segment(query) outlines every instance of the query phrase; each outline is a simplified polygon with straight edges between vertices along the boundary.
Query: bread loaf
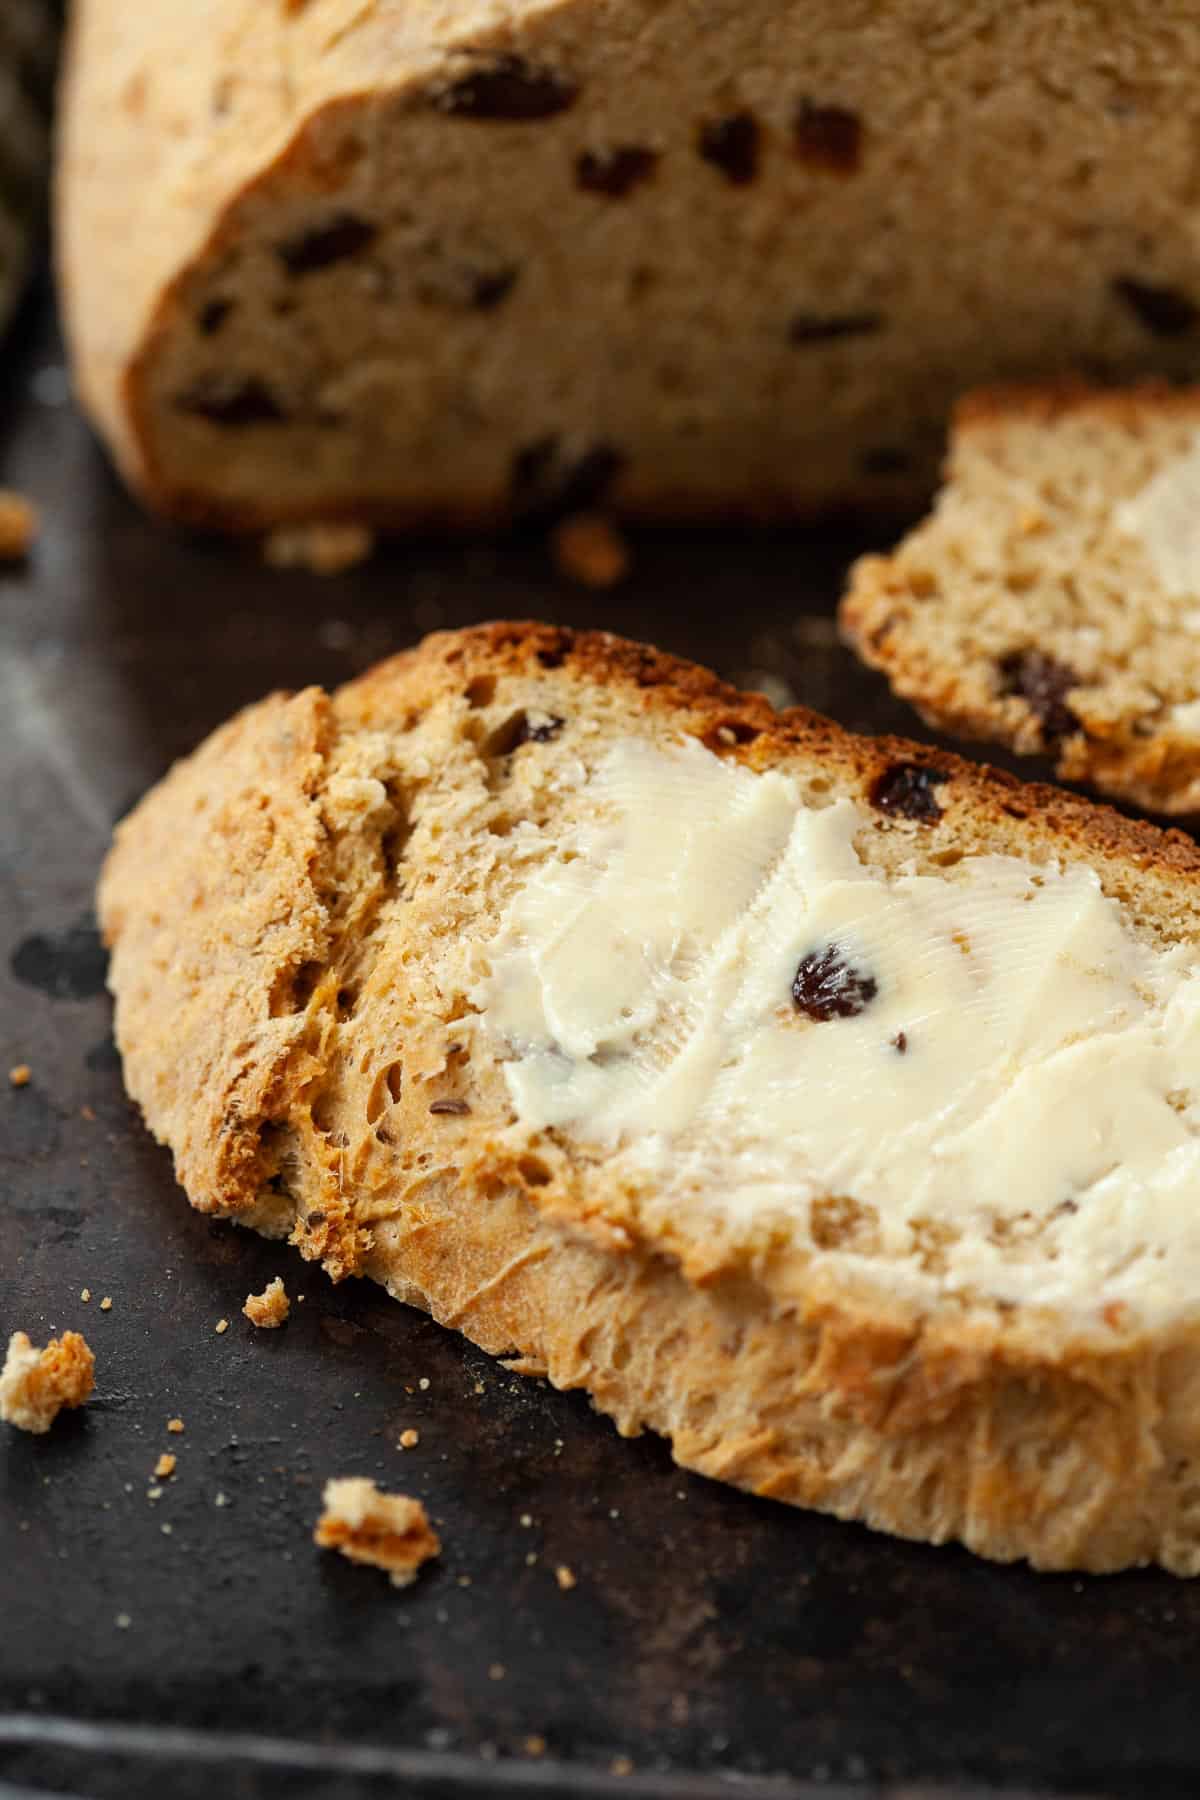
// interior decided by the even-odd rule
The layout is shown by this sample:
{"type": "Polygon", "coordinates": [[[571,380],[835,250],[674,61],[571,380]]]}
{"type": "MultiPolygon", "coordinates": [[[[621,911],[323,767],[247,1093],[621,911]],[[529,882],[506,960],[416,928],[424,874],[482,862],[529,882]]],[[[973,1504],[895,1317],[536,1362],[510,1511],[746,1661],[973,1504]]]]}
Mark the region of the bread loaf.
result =
{"type": "Polygon", "coordinates": [[[662,1431],[682,1464],[757,1493],[1043,1568],[1110,1569],[1155,1560],[1184,1575],[1200,1570],[1200,1213],[1200,851],[1187,839],[901,741],[857,739],[803,710],[781,714],[691,666],[617,639],[526,625],[437,636],[339,691],[277,695],[240,715],[174,770],[121,825],[99,891],[127,1083],[196,1206],[289,1239],[335,1278],[366,1274],[525,1372],[588,1391],[623,1433],[662,1431]]]}
{"type": "Polygon", "coordinates": [[[188,7],[76,0],[59,180],[61,274],[81,393],[129,478],[153,504],[190,521],[255,529],[293,520],[470,524],[593,504],[659,517],[789,517],[836,503],[906,504],[932,487],[949,402],[973,384],[1074,368],[1200,375],[1200,252],[1193,226],[1200,0],[1159,8],[1062,0],[620,0],[210,0],[188,7]]]}
{"type": "Polygon", "coordinates": [[[847,638],[932,724],[1056,758],[1058,773],[1163,813],[1192,814],[1200,810],[1200,390],[1147,385],[1130,391],[1098,392],[1075,386],[980,393],[958,411],[945,486],[933,514],[890,555],[860,560],[841,612],[847,638]]]}

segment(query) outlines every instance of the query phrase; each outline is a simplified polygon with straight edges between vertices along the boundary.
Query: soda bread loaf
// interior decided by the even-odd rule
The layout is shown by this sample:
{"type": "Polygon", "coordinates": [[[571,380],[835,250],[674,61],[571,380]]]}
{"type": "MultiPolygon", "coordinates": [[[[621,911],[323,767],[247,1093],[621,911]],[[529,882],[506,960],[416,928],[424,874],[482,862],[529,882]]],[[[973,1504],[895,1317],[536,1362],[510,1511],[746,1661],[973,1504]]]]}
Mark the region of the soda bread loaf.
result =
{"type": "Polygon", "coordinates": [[[966,387],[1088,365],[1114,373],[1200,374],[1200,244],[1193,229],[1200,0],[1160,8],[1092,0],[690,0],[206,0],[200,8],[76,0],[59,175],[60,267],[81,395],[129,478],[155,506],[199,523],[255,529],[293,520],[471,524],[603,501],[630,514],[713,517],[798,515],[833,502],[908,503],[932,489],[950,402],[966,387]]]}
{"type": "Polygon", "coordinates": [[[1187,839],[899,740],[860,740],[804,710],[779,714],[699,669],[619,639],[534,625],[497,625],[432,638],[339,691],[275,695],[237,717],[173,770],[120,827],[99,890],[127,1082],[196,1207],[289,1239],[335,1278],[366,1274],[523,1371],[586,1390],[626,1435],[651,1426],[686,1466],[760,1494],[1037,1567],[1105,1570],[1155,1560],[1183,1575],[1200,1567],[1200,851],[1187,839]]]}
{"type": "Polygon", "coordinates": [[[1058,773],[1167,814],[1200,811],[1200,392],[1147,385],[1124,392],[1094,392],[1078,386],[979,393],[958,409],[944,489],[932,514],[889,557],[867,556],[857,564],[841,613],[852,646],[933,724],[1057,759],[1058,773]]]}
{"type": "Polygon", "coordinates": [[[49,102],[56,46],[55,8],[51,0],[5,0],[0,10],[0,329],[8,323],[24,287],[44,213],[49,159],[49,102]]]}

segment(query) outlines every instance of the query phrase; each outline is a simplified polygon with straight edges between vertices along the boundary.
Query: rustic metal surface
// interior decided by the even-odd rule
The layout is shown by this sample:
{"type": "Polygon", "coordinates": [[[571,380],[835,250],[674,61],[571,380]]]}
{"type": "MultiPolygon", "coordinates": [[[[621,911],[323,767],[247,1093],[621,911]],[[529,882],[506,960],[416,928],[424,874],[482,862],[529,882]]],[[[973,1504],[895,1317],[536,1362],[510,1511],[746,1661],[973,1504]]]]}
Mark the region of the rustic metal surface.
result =
{"type": "Polygon", "coordinates": [[[79,1795],[277,1793],[319,1796],[723,1792],[729,1776],[772,1778],[763,1791],[909,1795],[981,1786],[1145,1796],[1192,1795],[1200,1784],[1200,1716],[1194,1699],[1200,1589],[1152,1572],[1104,1581],[1035,1577],[786,1510],[679,1473],[654,1438],[625,1443],[582,1400],[509,1375],[458,1338],[358,1282],[335,1288],[290,1252],[191,1213],[122,1093],[89,897],[112,821],[172,760],[236,707],[276,685],[339,681],[429,628],[507,614],[614,626],[869,727],[911,728],[909,716],[834,643],[830,609],[855,541],[849,536],[639,537],[633,579],[612,596],[590,596],[554,574],[542,543],[402,547],[335,582],[267,572],[249,550],[183,540],[144,520],[118,489],[69,405],[52,323],[28,319],[7,380],[0,474],[43,506],[46,532],[30,569],[0,578],[0,1067],[28,1061],[33,1082],[19,1091],[0,1079],[0,1331],[83,1327],[97,1354],[99,1396],[41,1441],[6,1431],[0,1447],[0,1782],[79,1795]],[[309,1544],[322,1479],[332,1472],[369,1474],[423,1496],[445,1538],[445,1555],[407,1594],[309,1544]],[[285,1331],[255,1334],[239,1313],[244,1296],[277,1272],[303,1297],[285,1331]],[[180,1458],[174,1478],[156,1485],[150,1471],[168,1447],[180,1458]],[[561,1592],[553,1571],[565,1562],[578,1584],[561,1592]],[[407,1426],[421,1433],[415,1451],[394,1447],[407,1426]]]}

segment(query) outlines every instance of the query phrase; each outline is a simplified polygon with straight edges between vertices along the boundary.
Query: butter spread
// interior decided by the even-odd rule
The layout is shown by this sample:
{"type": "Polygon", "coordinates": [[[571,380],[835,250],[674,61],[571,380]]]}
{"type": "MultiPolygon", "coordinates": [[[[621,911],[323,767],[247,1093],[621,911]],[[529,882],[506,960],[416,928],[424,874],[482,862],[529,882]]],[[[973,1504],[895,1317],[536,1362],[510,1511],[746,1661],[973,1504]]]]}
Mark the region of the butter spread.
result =
{"type": "Polygon", "coordinates": [[[1115,508],[1114,519],[1119,531],[1140,541],[1164,590],[1174,598],[1200,597],[1200,433],[1196,434],[1191,451],[1166,463],[1141,490],[1115,508]]]}
{"type": "Polygon", "coordinates": [[[668,749],[627,741],[608,751],[587,780],[586,821],[552,835],[504,913],[476,994],[482,1032],[501,1060],[520,1132],[552,1126],[605,1152],[612,1177],[637,1191],[646,1219],[719,1212],[737,1226],[780,1217],[806,1242],[815,1202],[845,1196],[877,1215],[872,1256],[887,1260],[889,1281],[1092,1309],[1115,1299],[1155,1312],[1200,1291],[1200,1081],[1200,969],[1190,948],[1157,949],[1132,933],[1090,869],[974,854],[937,874],[887,874],[862,862],[854,840],[873,815],[848,799],[815,809],[785,773],[749,773],[690,741],[668,749]],[[845,974],[842,1011],[812,1018],[792,994],[800,968],[845,974]],[[936,1278],[921,1258],[932,1227],[945,1250],[936,1278]]]}

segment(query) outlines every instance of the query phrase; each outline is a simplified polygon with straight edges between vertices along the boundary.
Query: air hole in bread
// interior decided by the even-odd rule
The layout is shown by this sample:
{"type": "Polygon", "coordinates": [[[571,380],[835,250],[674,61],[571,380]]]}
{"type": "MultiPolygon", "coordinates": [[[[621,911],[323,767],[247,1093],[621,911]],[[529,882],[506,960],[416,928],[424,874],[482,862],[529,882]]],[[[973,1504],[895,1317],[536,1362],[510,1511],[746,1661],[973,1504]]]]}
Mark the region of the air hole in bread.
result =
{"type": "Polygon", "coordinates": [[[541,1187],[548,1185],[552,1179],[552,1172],[549,1167],[541,1158],[531,1155],[525,1155],[519,1159],[517,1167],[521,1177],[528,1186],[541,1187]]]}
{"type": "Polygon", "coordinates": [[[483,675],[475,678],[469,683],[465,691],[465,698],[470,707],[477,709],[489,706],[494,701],[497,683],[495,677],[490,675],[483,675]]]}
{"type": "Polygon", "coordinates": [[[347,985],[339,988],[336,997],[336,1007],[338,1019],[343,1022],[350,1018],[353,1014],[357,1005],[358,995],[357,988],[353,985],[347,985]]]}
{"type": "Polygon", "coordinates": [[[324,965],[315,959],[300,964],[296,969],[284,969],[277,978],[272,989],[269,1004],[271,1016],[276,1017],[306,1010],[318,986],[324,971],[324,965]]]}

